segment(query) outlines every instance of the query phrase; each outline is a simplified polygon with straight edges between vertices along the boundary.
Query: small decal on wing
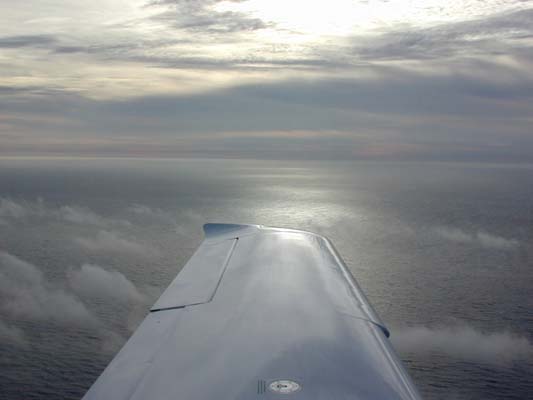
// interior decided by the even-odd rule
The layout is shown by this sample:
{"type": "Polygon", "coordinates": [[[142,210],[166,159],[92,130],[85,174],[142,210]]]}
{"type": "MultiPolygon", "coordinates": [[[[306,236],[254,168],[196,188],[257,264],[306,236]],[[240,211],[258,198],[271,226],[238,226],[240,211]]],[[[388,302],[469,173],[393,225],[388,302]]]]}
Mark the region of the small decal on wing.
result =
{"type": "Polygon", "coordinates": [[[269,390],[275,393],[284,394],[288,394],[293,393],[301,389],[301,385],[295,381],[289,380],[279,380],[273,381],[268,385],[269,390]]]}
{"type": "Polygon", "coordinates": [[[258,380],[257,387],[257,392],[258,394],[262,394],[265,393],[266,389],[266,382],[263,380],[258,380]]]}

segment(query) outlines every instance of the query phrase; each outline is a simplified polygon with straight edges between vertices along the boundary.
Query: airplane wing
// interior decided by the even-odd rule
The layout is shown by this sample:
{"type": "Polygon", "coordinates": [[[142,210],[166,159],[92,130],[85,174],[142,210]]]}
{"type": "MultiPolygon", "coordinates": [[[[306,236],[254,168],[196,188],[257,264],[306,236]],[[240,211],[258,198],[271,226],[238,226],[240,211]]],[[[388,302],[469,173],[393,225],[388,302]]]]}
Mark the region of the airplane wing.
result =
{"type": "Polygon", "coordinates": [[[372,308],[346,266],[329,241],[323,237],[307,232],[251,225],[205,224],[205,239],[193,256],[155,304],[146,318],[86,394],[84,399],[141,400],[179,399],[188,400],[311,399],[420,399],[416,389],[389,343],[389,333],[372,308]]]}

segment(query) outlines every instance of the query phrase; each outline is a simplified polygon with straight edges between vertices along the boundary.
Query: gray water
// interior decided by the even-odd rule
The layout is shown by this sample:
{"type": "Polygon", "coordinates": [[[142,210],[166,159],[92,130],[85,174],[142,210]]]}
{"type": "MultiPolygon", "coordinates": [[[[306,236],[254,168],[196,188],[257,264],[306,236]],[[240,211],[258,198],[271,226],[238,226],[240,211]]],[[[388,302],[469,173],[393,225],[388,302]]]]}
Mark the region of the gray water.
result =
{"type": "Polygon", "coordinates": [[[202,240],[201,224],[208,222],[250,223],[310,230],[330,237],[391,332],[393,343],[425,399],[522,399],[533,398],[533,166],[526,165],[348,162],[303,162],[210,160],[35,159],[0,159],[0,395],[1,399],[80,398],[105,367],[202,240]]]}

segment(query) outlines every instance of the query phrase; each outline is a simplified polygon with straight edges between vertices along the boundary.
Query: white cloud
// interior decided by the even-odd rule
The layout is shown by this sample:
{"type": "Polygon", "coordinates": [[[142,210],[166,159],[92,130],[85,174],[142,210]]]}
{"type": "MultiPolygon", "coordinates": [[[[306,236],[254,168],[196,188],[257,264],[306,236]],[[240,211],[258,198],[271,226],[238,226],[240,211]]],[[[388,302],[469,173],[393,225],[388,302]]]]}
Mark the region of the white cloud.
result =
{"type": "Polygon", "coordinates": [[[96,252],[106,252],[128,254],[145,257],[155,256],[158,251],[150,246],[126,239],[115,232],[104,230],[100,230],[94,237],[86,238],[75,238],[74,241],[82,247],[88,250],[96,252]]]}
{"type": "Polygon", "coordinates": [[[100,347],[100,351],[103,353],[115,355],[125,343],[127,339],[119,334],[112,331],[107,331],[103,337],[101,343],[100,347]]]}
{"type": "Polygon", "coordinates": [[[97,265],[89,264],[83,264],[80,269],[70,271],[68,275],[68,281],[70,286],[74,292],[83,297],[108,299],[125,303],[137,303],[144,301],[144,296],[137,290],[136,286],[121,273],[117,271],[109,271],[97,265]]]}
{"type": "Polygon", "coordinates": [[[103,217],[97,214],[91,210],[85,207],[75,206],[61,206],[57,211],[57,213],[61,219],[73,223],[90,225],[103,226],[112,225],[131,226],[131,223],[127,220],[103,217]]]}
{"type": "Polygon", "coordinates": [[[105,219],[90,210],[86,208],[74,206],[63,206],[59,208],[58,213],[61,218],[69,222],[84,224],[105,225],[105,219]]]}
{"type": "Polygon", "coordinates": [[[4,344],[15,345],[15,346],[26,347],[28,344],[27,340],[24,334],[21,330],[16,327],[7,324],[0,320],[0,342],[4,344]]]}
{"type": "MultiPolygon", "coordinates": [[[[122,314],[124,326],[132,333],[145,316],[147,311],[148,304],[151,297],[138,289],[134,284],[121,273],[117,271],[106,269],[100,266],[91,264],[83,264],[81,268],[69,271],[67,275],[68,284],[71,290],[83,299],[90,300],[100,300],[108,303],[128,305],[128,313],[122,314]]],[[[125,340],[120,334],[110,331],[106,331],[102,333],[103,342],[102,346],[106,352],[116,350],[125,340]]],[[[149,287],[145,287],[144,290],[149,290],[149,287]]]]}
{"type": "Polygon", "coordinates": [[[161,209],[157,208],[152,208],[142,204],[134,204],[126,209],[130,212],[140,215],[161,215],[162,211],[161,209]]]}
{"type": "Polygon", "coordinates": [[[66,287],[60,287],[52,284],[36,266],[8,253],[0,251],[0,342],[25,347],[30,344],[30,336],[26,337],[22,328],[16,325],[16,321],[54,322],[64,328],[75,326],[88,330],[100,339],[100,351],[107,353],[115,353],[126,340],[119,332],[108,326],[88,309],[82,300],[89,304],[94,300],[102,300],[114,304],[118,303],[128,307],[127,313],[122,312],[113,322],[114,327],[122,325],[120,332],[125,328],[132,332],[146,314],[148,297],[136,288],[134,284],[118,271],[108,270],[96,265],[84,264],[78,269],[72,269],[67,272],[66,287]],[[6,318],[10,323],[4,322],[1,318],[6,318]]]}
{"type": "Polygon", "coordinates": [[[0,310],[9,315],[19,318],[26,318],[32,320],[51,320],[64,325],[97,326],[98,321],[79,299],[60,288],[54,287],[35,266],[17,257],[5,252],[0,252],[0,310]]]}
{"type": "Polygon", "coordinates": [[[484,247],[506,249],[516,247],[519,243],[516,239],[508,239],[501,237],[482,232],[477,232],[476,237],[477,241],[484,247]]]}
{"type": "Polygon", "coordinates": [[[188,209],[187,211],[180,213],[180,222],[175,222],[174,230],[177,235],[190,237],[193,233],[198,231],[207,221],[206,216],[188,209]],[[191,230],[191,226],[194,230],[191,230]]]}
{"type": "Polygon", "coordinates": [[[532,81],[531,2],[494,0],[338,1],[324,2],[263,0],[235,1],[207,0],[186,1],[74,2],[58,0],[53,15],[36,3],[30,7],[13,2],[0,14],[2,56],[1,127],[15,134],[3,135],[0,146],[3,154],[55,154],[167,156],[186,155],[258,158],[320,158],[463,159],[531,160],[530,99],[532,81]],[[241,137],[205,140],[198,133],[216,134],[222,131],[233,132],[241,137]],[[277,137],[279,132],[305,132],[308,138],[277,137]],[[344,132],[343,137],[333,138],[324,132],[344,132]],[[253,131],[267,133],[258,138],[247,137],[253,131]],[[84,23],[79,25],[77,15],[84,15],[84,23]],[[84,109],[83,113],[67,112],[73,109],[84,109]]]}
{"type": "Polygon", "coordinates": [[[455,326],[437,327],[418,326],[392,329],[391,340],[395,347],[401,352],[408,352],[424,354],[435,353],[445,354],[451,357],[473,362],[478,362],[494,364],[504,364],[514,361],[524,360],[533,358],[533,346],[527,338],[507,331],[491,332],[483,332],[465,324],[455,326]]]}
{"type": "Polygon", "coordinates": [[[62,220],[72,223],[84,225],[106,226],[113,225],[129,226],[132,224],[125,220],[103,217],[88,208],[74,205],[65,205],[58,207],[48,206],[43,199],[39,198],[35,201],[20,200],[16,201],[12,199],[0,197],[0,217],[15,219],[19,219],[31,217],[38,217],[62,220]]]}
{"type": "Polygon", "coordinates": [[[191,226],[196,230],[207,222],[204,215],[202,215],[194,211],[189,209],[173,212],[166,210],[151,207],[141,204],[134,204],[126,209],[127,211],[139,217],[153,220],[174,225],[174,230],[177,235],[184,236],[189,236],[196,231],[191,231],[191,226]]]}
{"type": "Polygon", "coordinates": [[[443,238],[452,241],[466,243],[471,243],[474,239],[473,235],[468,234],[461,230],[456,228],[439,227],[434,229],[435,232],[443,238]]]}
{"type": "Polygon", "coordinates": [[[0,198],[0,216],[3,217],[20,218],[26,216],[28,211],[26,207],[10,199],[0,198]]]}
{"type": "Polygon", "coordinates": [[[175,216],[170,213],[159,208],[155,208],[151,207],[141,204],[135,204],[127,208],[127,211],[141,217],[151,218],[161,220],[173,222],[175,216]]]}
{"type": "Polygon", "coordinates": [[[433,229],[437,235],[447,240],[460,243],[471,244],[475,244],[486,248],[501,249],[510,249],[519,245],[519,241],[512,239],[508,239],[481,231],[478,231],[474,233],[469,233],[456,228],[446,227],[438,227],[433,229]]]}

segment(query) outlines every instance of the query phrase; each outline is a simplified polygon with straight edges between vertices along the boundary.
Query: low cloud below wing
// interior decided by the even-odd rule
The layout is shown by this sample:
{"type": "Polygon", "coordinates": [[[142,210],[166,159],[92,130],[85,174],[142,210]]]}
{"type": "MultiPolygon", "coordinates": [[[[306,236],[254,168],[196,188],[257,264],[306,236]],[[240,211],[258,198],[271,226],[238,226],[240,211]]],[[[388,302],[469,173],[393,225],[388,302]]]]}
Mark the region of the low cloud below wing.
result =
{"type": "Polygon", "coordinates": [[[521,243],[514,239],[509,239],[482,231],[472,232],[467,232],[458,228],[448,227],[437,227],[433,229],[434,233],[442,238],[452,242],[468,244],[472,244],[487,248],[503,250],[507,250],[516,247],[521,243]]]}
{"type": "Polygon", "coordinates": [[[73,239],[75,242],[82,247],[90,251],[97,252],[105,252],[129,254],[141,257],[148,257],[158,254],[157,250],[147,245],[124,238],[114,231],[101,230],[93,237],[82,237],[73,239]]]}
{"type": "Polygon", "coordinates": [[[27,318],[31,320],[51,320],[66,326],[74,325],[83,326],[95,326],[100,325],[98,321],[80,300],[61,288],[54,287],[35,266],[17,257],[5,252],[0,252],[0,305],[0,310],[4,313],[11,316],[27,318]]]}
{"type": "Polygon", "coordinates": [[[144,296],[137,290],[136,286],[121,273],[117,271],[109,271],[97,265],[89,264],[83,264],[80,269],[69,271],[68,278],[69,285],[75,293],[86,298],[98,298],[109,299],[125,303],[136,303],[144,301],[144,296]]]}
{"type": "Polygon", "coordinates": [[[408,352],[418,354],[425,354],[438,353],[447,355],[451,357],[467,361],[494,364],[505,364],[515,361],[533,359],[533,345],[527,338],[507,331],[491,332],[484,332],[476,329],[466,324],[456,326],[438,327],[416,326],[393,329],[391,337],[394,346],[401,352],[408,352]]]}

